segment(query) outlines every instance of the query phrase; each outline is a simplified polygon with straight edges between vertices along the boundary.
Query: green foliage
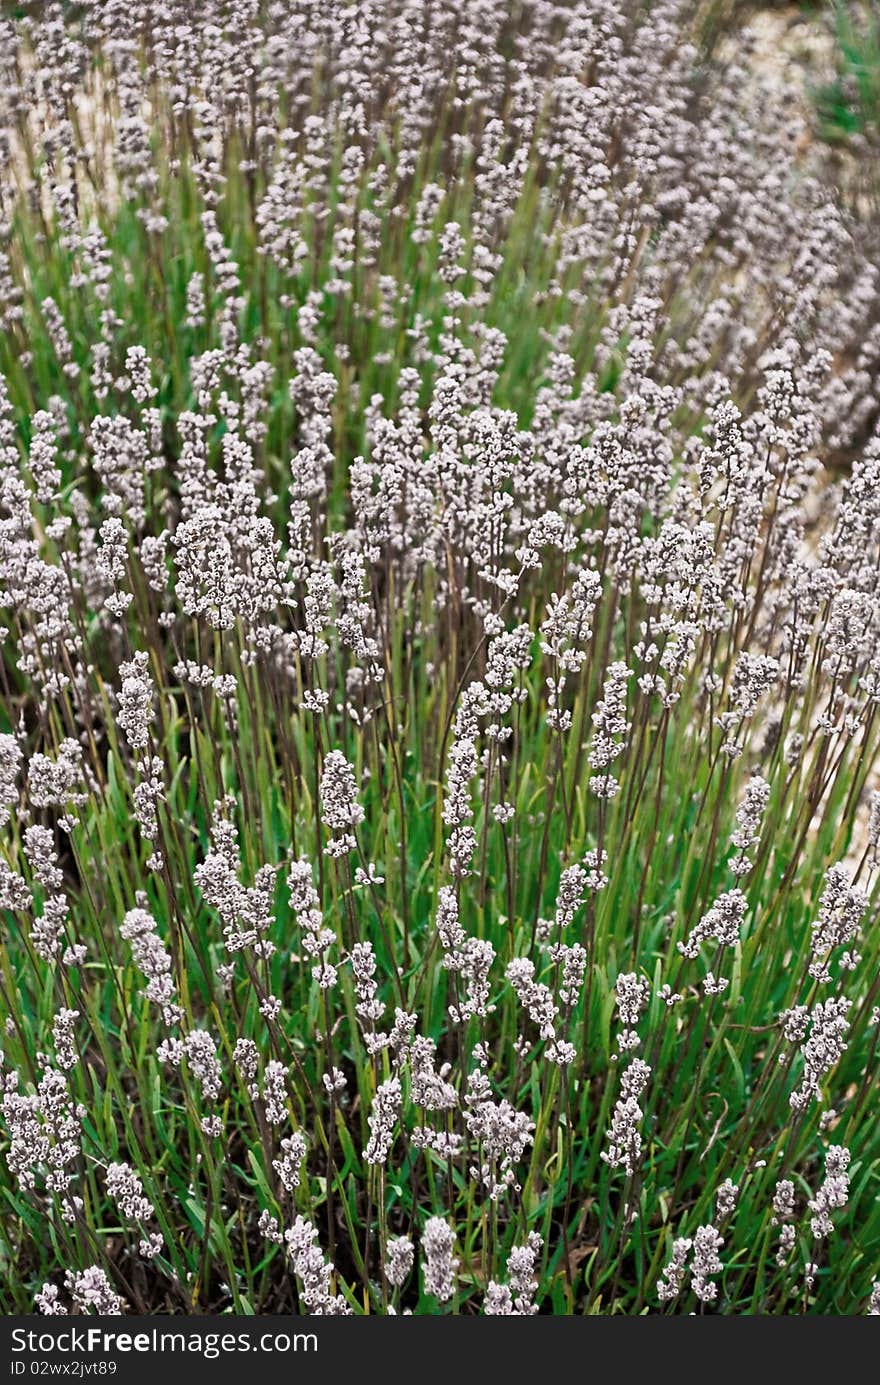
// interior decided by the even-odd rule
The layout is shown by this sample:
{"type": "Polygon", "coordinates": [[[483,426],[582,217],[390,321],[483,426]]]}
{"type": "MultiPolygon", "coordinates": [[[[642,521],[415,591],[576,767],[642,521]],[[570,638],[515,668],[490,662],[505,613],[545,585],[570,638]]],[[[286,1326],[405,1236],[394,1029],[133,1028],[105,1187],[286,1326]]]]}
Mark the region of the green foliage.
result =
{"type": "Polygon", "coordinates": [[[824,137],[833,142],[845,141],[855,134],[866,135],[873,139],[880,135],[880,18],[871,5],[863,6],[838,0],[833,6],[833,27],[838,75],[834,82],[817,90],[814,95],[821,131],[824,137]]]}

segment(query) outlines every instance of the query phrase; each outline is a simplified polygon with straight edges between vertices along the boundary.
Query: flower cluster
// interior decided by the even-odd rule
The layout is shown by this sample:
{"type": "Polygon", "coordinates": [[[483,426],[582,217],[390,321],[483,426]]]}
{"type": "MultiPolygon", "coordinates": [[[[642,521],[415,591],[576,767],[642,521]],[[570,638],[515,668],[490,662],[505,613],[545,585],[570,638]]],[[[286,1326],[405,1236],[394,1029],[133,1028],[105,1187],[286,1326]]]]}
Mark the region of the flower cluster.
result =
{"type": "Polygon", "coordinates": [[[0,1176],[4,1305],[21,1312],[613,1314],[875,1311],[880,1232],[867,1173],[877,1164],[880,811],[880,273],[866,209],[844,205],[791,96],[766,85],[739,16],[678,0],[455,0],[150,1],[5,6],[0,35],[0,1176]]]}

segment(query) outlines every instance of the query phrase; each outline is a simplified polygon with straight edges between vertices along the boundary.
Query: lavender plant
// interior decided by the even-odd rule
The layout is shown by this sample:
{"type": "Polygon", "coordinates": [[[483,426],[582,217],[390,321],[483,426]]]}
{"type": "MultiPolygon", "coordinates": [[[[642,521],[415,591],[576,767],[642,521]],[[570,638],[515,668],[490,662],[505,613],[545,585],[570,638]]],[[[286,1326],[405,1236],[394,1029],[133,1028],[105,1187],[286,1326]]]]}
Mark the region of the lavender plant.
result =
{"type": "Polygon", "coordinates": [[[876,433],[880,282],[844,212],[797,154],[791,112],[700,52],[701,8],[687,0],[467,1],[437,8],[416,0],[207,0],[40,5],[1,24],[0,575],[2,579],[0,1241],[6,1311],[176,1313],[877,1313],[880,1249],[875,1111],[880,1003],[878,708],[880,701],[880,434],[876,433]],[[852,473],[832,481],[821,460],[849,447],[852,473]]]}

